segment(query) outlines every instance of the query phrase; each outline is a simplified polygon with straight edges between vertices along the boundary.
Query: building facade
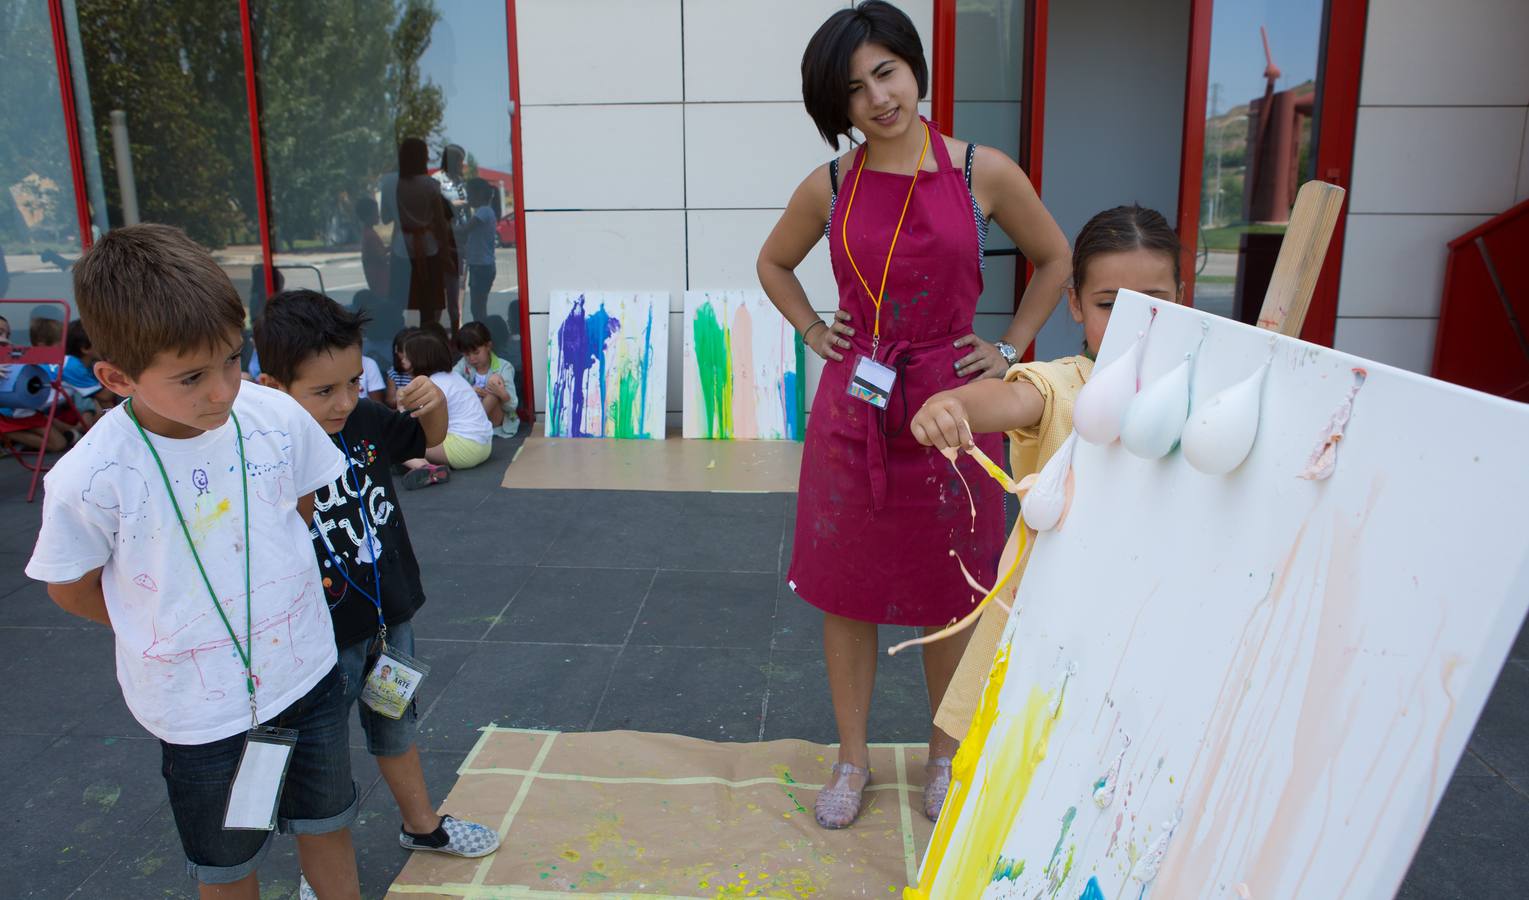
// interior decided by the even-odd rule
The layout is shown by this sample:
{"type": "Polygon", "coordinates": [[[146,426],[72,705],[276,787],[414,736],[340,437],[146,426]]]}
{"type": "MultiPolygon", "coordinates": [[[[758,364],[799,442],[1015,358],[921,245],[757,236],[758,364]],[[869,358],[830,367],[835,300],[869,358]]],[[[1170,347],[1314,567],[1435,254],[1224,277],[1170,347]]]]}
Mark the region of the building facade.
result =
{"type": "MultiPolygon", "coordinates": [[[[531,389],[521,391],[529,413],[544,399],[549,296],[561,290],[665,291],[671,296],[668,412],[679,416],[681,313],[684,291],[755,288],[754,257],[797,183],[830,155],[801,106],[799,60],[809,35],[844,0],[507,0],[378,0],[290,5],[258,0],[110,4],[101,0],[0,0],[0,242],[6,265],[3,297],[68,297],[67,262],[104,230],[137,219],[177,223],[213,249],[252,304],[276,285],[313,287],[362,306],[381,289],[363,265],[368,233],[389,240],[386,188],[400,138],[426,137],[436,168],[448,143],[465,150],[465,177],[482,177],[495,188],[500,237],[488,314],[531,389]]],[[[1448,241],[1529,199],[1529,6],[1519,0],[906,0],[931,62],[927,114],[957,136],[996,147],[1019,160],[1069,238],[1094,211],[1125,202],[1156,207],[1179,225],[1190,303],[1243,319],[1256,311],[1296,186],[1315,177],[1350,191],[1303,335],[1308,339],[1416,371],[1431,371],[1448,241]]],[[[1025,281],[1025,263],[995,228],[976,331],[989,339],[1001,333],[1025,281]]],[[[816,309],[828,316],[837,303],[825,245],[818,245],[799,272],[816,309]]],[[[1072,353],[1080,336],[1060,308],[1036,344],[1041,358],[1072,353]]],[[[396,321],[377,322],[367,349],[384,361],[396,321]]]]}

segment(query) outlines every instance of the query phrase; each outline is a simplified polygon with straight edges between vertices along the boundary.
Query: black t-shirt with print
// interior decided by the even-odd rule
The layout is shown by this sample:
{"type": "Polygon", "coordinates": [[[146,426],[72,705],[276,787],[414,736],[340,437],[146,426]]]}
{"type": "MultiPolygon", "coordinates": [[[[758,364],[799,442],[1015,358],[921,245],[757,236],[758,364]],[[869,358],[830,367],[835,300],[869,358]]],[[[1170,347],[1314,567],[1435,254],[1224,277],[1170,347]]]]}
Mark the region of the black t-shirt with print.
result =
{"type": "Polygon", "coordinates": [[[342,648],[375,635],[378,629],[376,606],[364,593],[376,596],[362,506],[369,512],[376,543],[377,576],[382,584],[381,599],[385,620],[390,626],[409,621],[425,600],[418,566],[390,470],[392,465],[425,455],[425,435],[417,419],[362,398],[335,440],[343,443],[351,464],[338,480],[315,492],[315,524],[310,528],[335,631],[337,645],[342,648]]]}

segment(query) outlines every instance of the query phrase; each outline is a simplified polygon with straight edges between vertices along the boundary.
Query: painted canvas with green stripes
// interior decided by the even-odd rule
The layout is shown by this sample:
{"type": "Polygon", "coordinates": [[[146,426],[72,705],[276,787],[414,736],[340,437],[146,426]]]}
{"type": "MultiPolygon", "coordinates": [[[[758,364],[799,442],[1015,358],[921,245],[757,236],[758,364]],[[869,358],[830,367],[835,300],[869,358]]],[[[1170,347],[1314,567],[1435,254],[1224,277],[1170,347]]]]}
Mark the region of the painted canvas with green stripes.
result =
{"type": "Polygon", "coordinates": [[[551,293],[549,307],[546,435],[552,437],[664,438],[668,356],[669,294],[662,292],[590,292],[560,291],[551,293]]]}
{"type": "Polygon", "coordinates": [[[790,324],[779,314],[762,291],[686,291],[684,304],[683,437],[723,440],[802,440],[804,432],[804,344],[790,324]]]}

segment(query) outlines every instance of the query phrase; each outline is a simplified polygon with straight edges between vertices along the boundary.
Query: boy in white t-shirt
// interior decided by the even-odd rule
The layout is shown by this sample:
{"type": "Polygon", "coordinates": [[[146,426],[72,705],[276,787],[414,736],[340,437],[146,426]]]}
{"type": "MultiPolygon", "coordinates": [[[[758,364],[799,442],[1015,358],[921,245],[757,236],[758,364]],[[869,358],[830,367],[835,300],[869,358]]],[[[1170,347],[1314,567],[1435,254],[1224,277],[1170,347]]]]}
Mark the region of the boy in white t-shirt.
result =
{"type": "Polygon", "coordinates": [[[140,224],[111,231],[74,266],[76,302],[100,359],[94,369],[103,386],[128,400],[111,411],[47,474],[43,523],[26,575],[48,583],[49,596],[63,609],[114,629],[117,677],[130,712],[162,743],[162,772],[188,864],[205,897],[259,897],[256,868],[269,847],[271,831],[224,828],[237,808],[262,824],[271,812],[281,831],[296,834],[303,871],[321,896],[358,898],[359,888],[350,828],[359,800],[350,771],[346,710],[327,604],[306,524],[313,507],[312,492],[339,477],[345,459],[318,425],[291,397],[240,379],[243,308],[231,283],[210,256],[177,228],[140,224]],[[263,781],[264,791],[231,791],[243,754],[269,732],[255,730],[295,730],[284,782],[263,781]]]}

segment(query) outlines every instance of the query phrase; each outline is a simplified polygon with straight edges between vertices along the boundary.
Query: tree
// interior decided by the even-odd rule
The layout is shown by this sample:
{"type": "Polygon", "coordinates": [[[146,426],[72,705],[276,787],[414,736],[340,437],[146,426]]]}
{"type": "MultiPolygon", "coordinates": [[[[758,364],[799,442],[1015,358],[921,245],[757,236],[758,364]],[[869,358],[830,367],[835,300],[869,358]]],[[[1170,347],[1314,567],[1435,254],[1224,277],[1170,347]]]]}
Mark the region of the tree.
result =
{"type": "MultiPolygon", "coordinates": [[[[256,0],[251,7],[251,28],[256,55],[264,159],[273,231],[279,246],[290,249],[299,241],[325,237],[335,217],[350,218],[346,202],[373,188],[377,175],[393,165],[399,133],[436,135],[443,117],[444,99],[439,88],[420,76],[418,61],[440,16],[431,0],[256,0]]],[[[79,0],[79,19],[112,221],[122,221],[109,128],[109,111],[120,108],[128,113],[135,176],[142,218],[182,226],[196,240],[213,247],[259,239],[238,3],[225,0],[79,0]]]]}
{"type": "Polygon", "coordinates": [[[69,188],[71,177],[65,127],[60,107],[49,20],[44,4],[22,3],[0,7],[0,60],[4,60],[4,74],[0,78],[0,242],[13,252],[36,243],[71,245],[77,239],[78,225],[69,188]],[[27,214],[37,216],[30,227],[17,206],[17,195],[32,207],[27,214]]]}

